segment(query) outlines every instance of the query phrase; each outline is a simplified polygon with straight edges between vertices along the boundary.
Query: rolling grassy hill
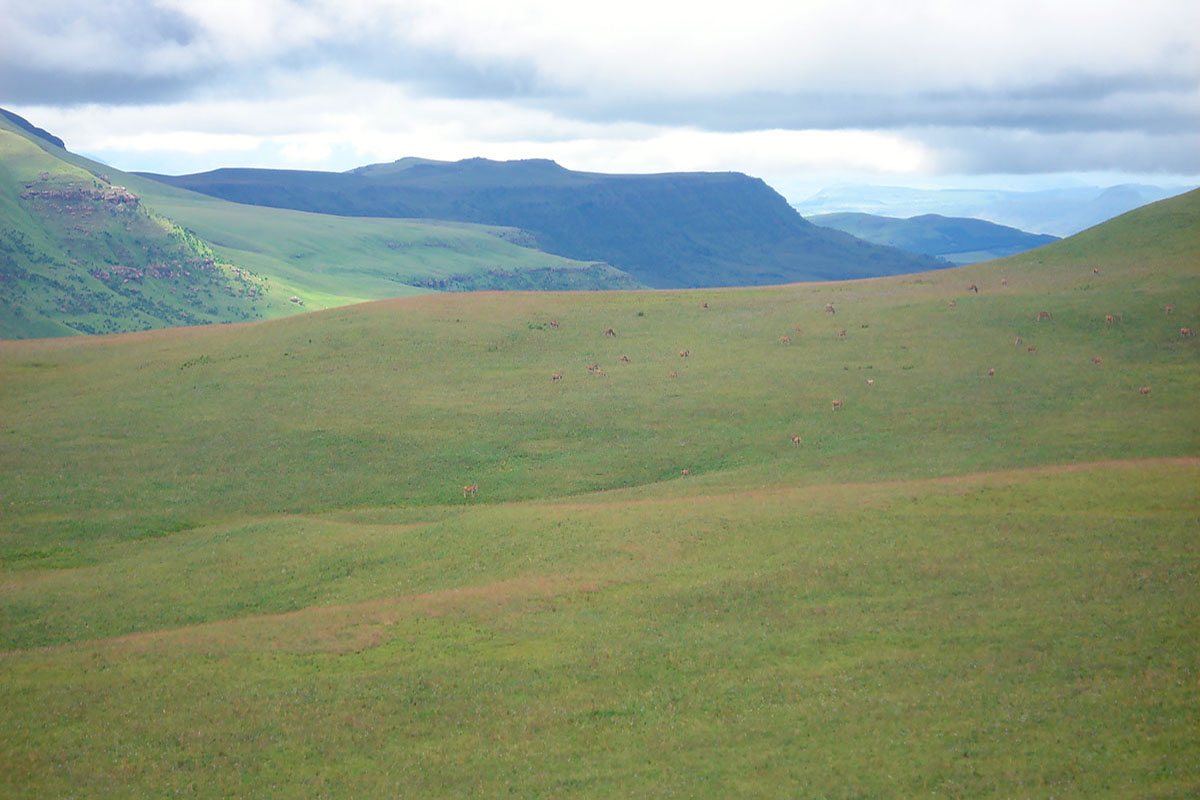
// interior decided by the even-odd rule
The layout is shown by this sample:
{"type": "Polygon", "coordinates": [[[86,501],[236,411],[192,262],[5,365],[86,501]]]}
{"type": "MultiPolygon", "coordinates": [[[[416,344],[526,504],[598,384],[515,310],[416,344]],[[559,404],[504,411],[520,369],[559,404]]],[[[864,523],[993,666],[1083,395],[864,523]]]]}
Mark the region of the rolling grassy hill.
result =
{"type": "Polygon", "coordinates": [[[13,115],[0,117],[0,337],[11,338],[125,331],[170,326],[273,318],[302,310],[433,291],[479,289],[571,289],[634,288],[640,285],[626,274],[604,264],[576,262],[532,249],[528,235],[508,228],[424,221],[353,219],[234,204],[173,188],[110,168],[64,151],[55,138],[13,115]]]}
{"type": "Polygon", "coordinates": [[[1200,193],[1190,193],[1008,260],[898,278],[752,289],[625,293],[443,294],[383,301],[262,323],[0,344],[0,792],[9,795],[448,795],[1189,796],[1200,787],[1196,758],[1200,519],[1200,343],[1179,328],[1200,328],[1200,193]]]}
{"type": "Polygon", "coordinates": [[[516,227],[533,233],[540,248],[571,258],[610,263],[647,285],[658,288],[754,285],[886,275],[938,268],[936,260],[875,245],[807,223],[766,183],[739,173],[687,173],[652,175],[613,175],[570,171],[547,159],[501,162],[477,158],[450,163],[410,158],[339,173],[254,169],[223,169],[191,176],[150,176],[172,185],[239,202],[333,214],[443,219],[516,227]]]}
{"type": "Polygon", "coordinates": [[[903,219],[859,213],[837,213],[808,217],[814,224],[839,230],[871,242],[940,258],[958,265],[974,263],[1010,256],[1057,241],[1059,237],[1031,233],[977,219],[947,217],[929,214],[903,219]]]}

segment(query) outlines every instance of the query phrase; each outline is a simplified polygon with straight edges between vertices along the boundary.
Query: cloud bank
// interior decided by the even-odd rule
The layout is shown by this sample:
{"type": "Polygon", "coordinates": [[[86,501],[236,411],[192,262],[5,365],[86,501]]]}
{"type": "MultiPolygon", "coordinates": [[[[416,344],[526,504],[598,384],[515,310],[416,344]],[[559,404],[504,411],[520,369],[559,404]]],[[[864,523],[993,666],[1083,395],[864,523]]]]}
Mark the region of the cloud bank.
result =
{"type": "Polygon", "coordinates": [[[138,167],[176,171],[232,164],[341,168],[408,155],[442,158],[546,156],[575,168],[620,170],[735,169],[761,175],[837,174],[908,175],[1082,172],[1200,175],[1200,4],[1172,0],[950,4],[934,1],[671,3],[617,0],[604,4],[509,0],[503,3],[369,0],[51,0],[39,4],[0,0],[0,102],[67,139],[69,146],[138,167]]]}

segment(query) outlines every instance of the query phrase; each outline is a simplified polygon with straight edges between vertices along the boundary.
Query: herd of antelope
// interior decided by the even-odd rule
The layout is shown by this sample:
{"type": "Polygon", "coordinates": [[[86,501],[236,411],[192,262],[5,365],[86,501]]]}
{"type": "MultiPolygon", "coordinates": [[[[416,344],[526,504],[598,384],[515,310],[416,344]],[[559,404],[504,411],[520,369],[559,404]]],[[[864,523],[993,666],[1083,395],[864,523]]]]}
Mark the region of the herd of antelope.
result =
{"type": "MultiPolygon", "coordinates": [[[[1014,346],[1024,346],[1027,354],[1035,354],[1038,348],[1032,344],[1026,345],[1022,337],[1018,335],[1014,339],[1014,346]]],[[[463,498],[473,498],[477,496],[478,484],[462,486],[463,498]]],[[[602,377],[608,375],[598,362],[587,366],[587,372],[602,377]]],[[[1116,326],[1120,321],[1120,316],[1113,314],[1104,314],[1103,319],[1105,326],[1116,326]]],[[[1052,320],[1051,311],[1039,310],[1033,320],[1038,323],[1052,320]]],[[[831,409],[836,412],[846,408],[843,397],[831,400],[831,409]]],[[[1195,336],[1193,329],[1185,326],[1179,329],[1179,335],[1185,339],[1195,336]]],[[[789,438],[793,446],[799,447],[802,443],[801,435],[795,434],[789,438]]],[[[792,344],[792,335],[784,334],[778,339],[782,345],[792,344]]],[[[551,376],[552,383],[562,382],[564,377],[562,372],[554,372],[551,376]]],[[[978,294],[980,290],[977,284],[970,284],[965,288],[969,293],[978,294]]],[[[614,328],[604,328],[602,336],[616,338],[614,328]]],[[[1138,389],[1140,395],[1149,396],[1152,392],[1150,386],[1143,386],[1138,389]]],[[[1098,366],[1104,364],[1100,356],[1091,356],[1091,364],[1098,366]]],[[[825,303],[825,311],[830,314],[836,314],[833,303],[825,303]]],[[[548,322],[551,329],[560,329],[560,323],[556,318],[548,322]]],[[[1166,314],[1171,315],[1176,308],[1172,303],[1163,307],[1166,314]]],[[[628,364],[632,361],[627,355],[621,354],[618,359],[620,363],[628,364]]],[[[679,358],[688,358],[691,354],[689,348],[678,352],[679,358]]],[[[847,336],[846,329],[837,329],[837,337],[844,340],[847,336]]],[[[987,368],[986,375],[993,378],[996,374],[996,368],[987,368]]],[[[690,468],[683,468],[680,475],[687,478],[691,473],[690,468]]],[[[866,386],[871,387],[875,385],[875,379],[865,379],[866,386]]],[[[673,370],[668,373],[668,378],[678,378],[678,373],[673,370]]],[[[1000,278],[1001,286],[1008,286],[1008,278],[1000,278]]],[[[710,304],[703,301],[701,308],[707,310],[710,304]]],[[[797,334],[801,333],[801,328],[798,324],[794,329],[797,334]]],[[[949,300],[949,306],[956,307],[956,301],[949,300]]],[[[1099,274],[1099,270],[1093,269],[1094,274],[1099,274]]]]}

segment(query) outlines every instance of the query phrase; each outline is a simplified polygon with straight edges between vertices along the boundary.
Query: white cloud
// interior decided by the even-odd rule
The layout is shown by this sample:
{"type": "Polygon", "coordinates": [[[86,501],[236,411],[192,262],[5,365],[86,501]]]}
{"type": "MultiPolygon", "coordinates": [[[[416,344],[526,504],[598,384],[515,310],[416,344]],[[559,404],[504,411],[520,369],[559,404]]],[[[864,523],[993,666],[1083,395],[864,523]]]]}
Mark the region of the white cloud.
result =
{"type": "Polygon", "coordinates": [[[1002,4],[955,4],[937,0],[832,0],[675,3],[645,0],[585,4],[546,0],[111,0],[100,6],[88,0],[0,0],[5,40],[0,52],[0,93],[24,98],[10,107],[62,137],[75,149],[107,158],[119,167],[187,171],[232,164],[339,169],[413,154],[443,159],[549,157],[575,169],[637,172],[703,169],[745,171],[785,185],[813,175],[915,176],[923,174],[1075,169],[1176,172],[1194,170],[1196,149],[1186,141],[1200,119],[1200,4],[1186,0],[1072,2],[1016,0],[1002,4]]]}

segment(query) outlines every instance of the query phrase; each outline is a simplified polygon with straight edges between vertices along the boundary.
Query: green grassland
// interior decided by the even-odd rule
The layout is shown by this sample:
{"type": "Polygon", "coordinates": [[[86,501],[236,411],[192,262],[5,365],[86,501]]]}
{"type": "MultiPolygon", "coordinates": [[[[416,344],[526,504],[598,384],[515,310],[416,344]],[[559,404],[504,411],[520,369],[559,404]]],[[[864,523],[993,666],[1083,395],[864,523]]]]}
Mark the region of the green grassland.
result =
{"type": "Polygon", "coordinates": [[[667,292],[439,294],[369,303],[260,323],[0,344],[0,793],[11,796],[103,795],[716,796],[1194,796],[1197,792],[1200,468],[1200,345],[1179,328],[1200,328],[1200,193],[1192,192],[1007,261],[890,279],[754,289],[667,292]]]}
{"type": "Polygon", "coordinates": [[[0,117],[0,339],[141,330],[159,327],[275,318],[302,311],[427,292],[481,289],[635,289],[639,284],[624,273],[606,265],[580,262],[540,252],[530,237],[512,228],[411,220],[348,218],[239,205],[184,191],[112,169],[66,151],[0,117]]]}

